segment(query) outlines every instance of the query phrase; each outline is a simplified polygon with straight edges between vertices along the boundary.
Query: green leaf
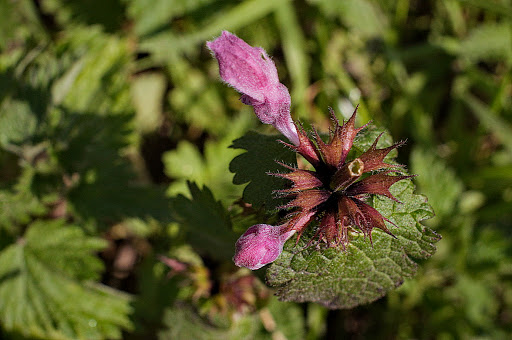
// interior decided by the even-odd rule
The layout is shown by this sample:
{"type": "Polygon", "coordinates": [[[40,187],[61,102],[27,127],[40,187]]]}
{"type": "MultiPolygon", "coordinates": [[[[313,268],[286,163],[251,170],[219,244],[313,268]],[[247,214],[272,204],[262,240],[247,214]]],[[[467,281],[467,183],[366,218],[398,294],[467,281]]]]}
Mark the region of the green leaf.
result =
{"type": "Polygon", "coordinates": [[[467,105],[488,131],[496,135],[511,155],[512,153],[512,125],[493,111],[481,101],[474,96],[468,93],[462,95],[464,100],[467,105]]]}
{"type": "Polygon", "coordinates": [[[291,166],[296,166],[296,154],[278,141],[283,138],[279,135],[264,135],[250,130],[245,136],[233,141],[232,148],[248,150],[246,152],[234,158],[230,164],[229,170],[234,173],[233,184],[244,184],[249,182],[245,188],[243,194],[243,200],[257,208],[264,206],[266,210],[272,210],[284,203],[282,199],[275,198],[274,191],[284,187],[288,181],[268,174],[280,172],[284,170],[283,166],[275,162],[278,161],[291,166]]]}
{"type": "Polygon", "coordinates": [[[378,36],[382,35],[387,27],[387,18],[382,12],[376,2],[364,0],[346,0],[342,1],[332,0],[310,0],[310,2],[319,6],[326,16],[330,16],[337,15],[343,23],[354,31],[368,37],[378,36]]]}
{"type": "MultiPolygon", "coordinates": [[[[227,111],[225,100],[226,89],[223,84],[216,82],[213,86],[207,77],[206,72],[193,67],[189,60],[181,58],[172,63],[170,70],[172,79],[175,87],[169,94],[168,101],[175,112],[176,118],[180,120],[196,127],[214,133],[221,137],[231,123],[227,111]]],[[[244,104],[237,104],[241,106],[244,104]]]]}
{"type": "Polygon", "coordinates": [[[216,0],[175,0],[171,2],[167,0],[136,0],[128,2],[128,14],[134,21],[134,27],[135,33],[143,38],[159,32],[168,27],[170,22],[177,16],[184,16],[187,14],[191,14],[202,7],[209,5],[216,0]]]}
{"type": "Polygon", "coordinates": [[[18,225],[27,223],[31,220],[31,216],[38,215],[42,215],[46,210],[43,204],[29,192],[25,191],[18,192],[14,192],[7,190],[0,190],[0,203],[1,207],[0,212],[0,228],[12,229],[14,225],[18,225]]]}
{"type": "Polygon", "coordinates": [[[0,145],[4,145],[12,143],[21,143],[29,140],[36,129],[37,123],[37,119],[32,112],[28,103],[23,101],[11,100],[13,101],[7,101],[0,112],[0,145]]]}
{"type": "Polygon", "coordinates": [[[272,297],[267,307],[270,314],[275,322],[276,326],[273,332],[273,338],[277,338],[277,334],[281,334],[287,339],[305,339],[305,323],[303,311],[299,305],[293,303],[279,302],[276,298],[272,297]]]}
{"type": "Polygon", "coordinates": [[[164,317],[164,322],[167,327],[165,331],[160,332],[158,336],[159,340],[186,339],[208,340],[219,339],[232,339],[226,330],[214,327],[204,320],[194,311],[192,307],[183,303],[178,303],[174,306],[166,310],[164,317]]]}
{"type": "Polygon", "coordinates": [[[228,212],[219,201],[216,201],[211,191],[206,187],[200,188],[194,183],[188,183],[191,199],[184,196],[180,195],[173,200],[173,209],[176,215],[176,220],[182,224],[185,228],[187,240],[197,249],[219,260],[230,260],[234,253],[234,245],[238,236],[231,230],[231,223],[228,212]]]}
{"type": "Polygon", "coordinates": [[[512,54],[512,30],[509,23],[504,22],[499,24],[491,23],[482,24],[474,28],[465,39],[461,42],[458,50],[458,54],[463,57],[475,62],[481,60],[499,61],[502,60],[512,60],[512,54]]]}
{"type": "Polygon", "coordinates": [[[391,189],[392,194],[404,203],[400,204],[388,199],[374,199],[374,207],[398,226],[390,229],[396,238],[379,231],[373,232],[373,246],[362,235],[352,235],[352,239],[345,251],[340,247],[320,250],[312,246],[306,247],[309,240],[305,234],[296,246],[294,237],[286,243],[284,252],[267,270],[267,283],[277,288],[277,295],[281,301],[316,302],[333,309],[342,308],[350,308],[375,301],[402,284],[406,277],[410,277],[415,273],[417,265],[411,258],[425,259],[435,252],[434,244],[440,237],[429,229],[425,228],[420,224],[421,220],[432,217],[432,210],[423,196],[413,194],[414,186],[410,180],[404,180],[395,184],[391,189]]]}
{"type": "Polygon", "coordinates": [[[229,328],[220,328],[212,326],[208,321],[203,319],[191,306],[181,302],[176,303],[172,308],[167,309],[164,318],[164,322],[168,329],[159,333],[159,340],[184,339],[212,340],[221,338],[230,340],[247,339],[304,339],[305,334],[303,313],[300,307],[295,304],[278,302],[275,298],[271,298],[268,305],[257,313],[252,314],[248,314],[234,320],[229,328]]]}
{"type": "Polygon", "coordinates": [[[203,155],[201,154],[197,147],[188,141],[183,141],[179,143],[176,149],[165,153],[163,156],[163,162],[165,166],[165,173],[174,180],[170,185],[167,192],[171,196],[179,194],[188,195],[188,188],[187,181],[192,181],[200,185],[208,185],[218,198],[225,202],[231,202],[235,199],[239,198],[242,192],[241,188],[232,185],[232,179],[233,175],[228,171],[229,162],[242,151],[230,149],[229,146],[234,138],[240,136],[246,129],[252,117],[249,115],[239,115],[229,123],[229,125],[224,127],[225,132],[222,138],[216,140],[210,139],[205,142],[203,155]]]}
{"type": "Polygon", "coordinates": [[[9,44],[16,43],[20,43],[29,37],[33,38],[40,41],[48,37],[40,22],[41,19],[38,12],[35,4],[27,1],[18,2],[6,1],[0,1],[0,50],[4,50],[9,49],[9,44]]]}
{"type": "Polygon", "coordinates": [[[27,337],[62,339],[92,339],[121,338],[121,329],[127,329],[131,327],[128,317],[130,310],[127,297],[121,294],[84,280],[97,278],[102,265],[98,258],[91,254],[104,248],[106,244],[104,240],[85,236],[80,228],[67,225],[61,220],[37,221],[30,225],[24,237],[4,250],[0,254],[0,319],[5,330],[20,333],[27,337]]]}
{"type": "Polygon", "coordinates": [[[136,124],[137,130],[143,133],[147,133],[155,131],[160,126],[163,116],[163,100],[167,85],[166,80],[163,74],[155,72],[150,73],[144,73],[136,76],[132,82],[131,90],[134,104],[136,109],[136,124]]]}
{"type": "Polygon", "coordinates": [[[168,275],[168,267],[153,256],[149,256],[140,264],[138,272],[138,293],[134,302],[134,318],[137,326],[136,333],[145,333],[140,338],[150,339],[155,337],[154,332],[163,325],[161,325],[165,309],[173,305],[175,299],[178,292],[179,281],[176,276],[170,279],[168,275]]]}
{"type": "Polygon", "coordinates": [[[76,114],[64,113],[59,127],[55,133],[53,141],[57,148],[56,155],[65,174],[70,178],[71,186],[67,191],[67,197],[69,201],[71,211],[79,218],[86,221],[93,219],[101,224],[116,219],[121,219],[125,217],[157,218],[163,221],[170,221],[169,202],[163,191],[158,188],[137,184],[134,171],[129,163],[120,154],[120,150],[127,145],[127,135],[130,131],[130,117],[123,115],[108,116],[104,117],[90,114],[76,114]]]}
{"type": "Polygon", "coordinates": [[[7,144],[20,144],[32,141],[36,130],[39,126],[42,118],[46,116],[50,99],[49,85],[61,70],[61,66],[53,56],[44,49],[39,47],[29,50],[23,51],[23,54],[13,53],[12,57],[4,54],[0,58],[0,143],[5,146],[7,144]]]}
{"type": "Polygon", "coordinates": [[[431,221],[433,224],[443,218],[453,216],[455,212],[456,205],[461,197],[463,190],[463,184],[456,176],[454,171],[446,165],[443,160],[439,158],[432,152],[428,150],[419,148],[414,148],[411,154],[411,166],[412,172],[418,175],[415,180],[418,184],[421,190],[428,196],[436,214],[436,218],[431,221]]]}
{"type": "MultiPolygon", "coordinates": [[[[358,156],[370,148],[373,144],[377,137],[381,136],[377,144],[377,148],[384,148],[389,146],[393,144],[393,140],[390,134],[383,128],[376,126],[372,124],[366,128],[360,133],[357,134],[352,147],[351,152],[348,157],[354,157],[354,158],[358,156]]],[[[389,153],[385,159],[388,164],[392,159],[398,155],[396,148],[389,153]]]]}
{"type": "Polygon", "coordinates": [[[187,182],[188,180],[196,182],[200,185],[208,183],[205,162],[200,152],[196,146],[188,141],[181,141],[175,149],[167,152],[163,155],[162,159],[165,166],[165,171],[166,175],[178,181],[171,183],[167,193],[171,196],[179,194],[186,194],[188,187],[187,182]]]}
{"type": "Polygon", "coordinates": [[[491,1],[481,0],[458,0],[459,2],[468,4],[479,8],[484,9],[490,14],[492,13],[501,15],[509,19],[512,19],[512,7],[506,2],[491,1]]]}
{"type": "Polygon", "coordinates": [[[0,190],[0,229],[5,229],[16,235],[16,228],[18,228],[25,224],[28,224],[34,216],[41,216],[47,212],[47,210],[43,203],[31,192],[30,188],[33,173],[30,169],[26,169],[19,178],[17,183],[11,189],[0,190]]]}
{"type": "Polygon", "coordinates": [[[133,111],[130,90],[130,72],[129,68],[131,57],[127,40],[111,35],[106,35],[97,27],[90,27],[86,28],[76,28],[68,31],[59,47],[66,51],[81,55],[74,67],[69,67],[68,72],[67,86],[65,94],[58,94],[62,101],[62,105],[71,111],[88,113],[92,112],[100,114],[124,113],[133,111]]]}

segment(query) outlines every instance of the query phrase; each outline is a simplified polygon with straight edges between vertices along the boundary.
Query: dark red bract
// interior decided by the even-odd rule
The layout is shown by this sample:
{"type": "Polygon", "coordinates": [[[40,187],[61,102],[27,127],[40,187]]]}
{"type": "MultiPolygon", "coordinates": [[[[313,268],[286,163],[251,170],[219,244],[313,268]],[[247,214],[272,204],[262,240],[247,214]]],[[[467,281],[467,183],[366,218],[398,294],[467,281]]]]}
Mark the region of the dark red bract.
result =
{"type": "Polygon", "coordinates": [[[292,199],[280,209],[292,210],[287,214],[287,229],[296,231],[300,237],[309,223],[315,221],[319,222],[317,234],[320,240],[325,241],[328,246],[346,245],[350,241],[349,230],[358,230],[371,239],[373,229],[378,228],[392,236],[384,221],[391,222],[385,218],[374,208],[365,202],[369,195],[381,195],[399,201],[390,193],[389,188],[398,181],[412,177],[400,174],[401,166],[384,163],[384,159],[390,151],[404,144],[404,141],[379,150],[376,146],[381,134],[369,149],[358,157],[351,160],[347,159],[357,133],[365,127],[354,128],[357,107],[351,118],[341,126],[331,109],[331,112],[335,125],[328,142],[324,142],[315,130],[313,138],[309,138],[302,129],[298,129],[300,142],[298,146],[285,144],[302,156],[313,166],[315,171],[292,168],[285,165],[292,172],[272,174],[292,181],[292,187],[276,193],[292,199]]]}

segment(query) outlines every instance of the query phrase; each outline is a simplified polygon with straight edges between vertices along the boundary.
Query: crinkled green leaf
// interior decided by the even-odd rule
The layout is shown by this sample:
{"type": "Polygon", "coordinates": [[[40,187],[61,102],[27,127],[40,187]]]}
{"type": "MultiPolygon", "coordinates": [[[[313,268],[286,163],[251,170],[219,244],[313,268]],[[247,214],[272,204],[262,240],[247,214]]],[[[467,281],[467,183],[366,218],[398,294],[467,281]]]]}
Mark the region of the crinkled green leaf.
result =
{"type": "MultiPolygon", "coordinates": [[[[414,186],[411,180],[401,180],[391,187],[392,194],[403,203],[398,203],[390,199],[375,196],[368,202],[398,227],[387,224],[396,238],[378,230],[373,231],[373,245],[360,234],[352,233],[351,241],[344,251],[341,247],[322,249],[308,244],[315,233],[312,228],[296,243],[295,237],[288,241],[282,254],[267,270],[267,280],[270,285],[277,287],[277,295],[282,301],[316,302],[333,309],[340,308],[350,308],[376,300],[403,283],[405,278],[414,275],[417,265],[412,259],[423,259],[432,255],[435,251],[434,243],[440,238],[436,233],[420,224],[420,221],[433,217],[433,211],[424,196],[413,194],[414,186]]],[[[361,132],[354,142],[353,153],[358,154],[368,149],[381,130],[372,127],[361,132]]],[[[385,147],[391,144],[390,138],[383,136],[377,147],[385,147]]]]}
{"type": "Polygon", "coordinates": [[[400,204],[388,199],[374,199],[374,207],[398,226],[390,226],[391,231],[397,239],[378,230],[373,233],[373,246],[362,235],[352,235],[352,240],[345,251],[340,247],[320,250],[313,246],[305,247],[309,240],[305,234],[295,246],[295,239],[288,241],[282,254],[270,267],[267,272],[267,280],[270,285],[277,287],[277,295],[282,301],[316,302],[333,309],[340,308],[350,308],[372,302],[403,283],[405,278],[414,275],[417,265],[412,258],[424,259],[432,255],[435,251],[434,243],[439,239],[438,235],[421,225],[420,221],[433,215],[432,210],[423,196],[413,194],[414,186],[410,180],[404,180],[395,184],[390,191],[404,204],[400,204]]]}
{"type": "Polygon", "coordinates": [[[32,216],[42,215],[47,210],[42,203],[28,191],[14,192],[6,190],[0,190],[0,228],[10,229],[15,225],[24,224],[29,222],[32,216]]]}
{"type": "Polygon", "coordinates": [[[120,338],[122,330],[132,327],[128,318],[130,309],[127,297],[112,290],[108,290],[83,279],[92,279],[98,277],[102,264],[93,254],[106,246],[105,241],[97,238],[87,237],[80,228],[67,225],[61,220],[35,222],[30,225],[24,237],[5,249],[0,254],[0,319],[5,330],[18,332],[30,338],[63,339],[93,339],[120,338]]]}
{"type": "Polygon", "coordinates": [[[4,78],[0,82],[9,91],[0,108],[0,143],[24,142],[22,150],[31,149],[30,143],[45,145],[40,155],[42,160],[54,164],[51,176],[39,176],[42,181],[35,181],[34,186],[46,189],[40,194],[57,193],[65,197],[68,210],[77,219],[101,225],[126,217],[153,217],[168,221],[170,216],[168,203],[163,191],[140,183],[131,164],[120,153],[128,146],[129,138],[133,135],[132,116],[125,113],[132,111],[127,69],[123,68],[130,61],[125,41],[106,36],[97,29],[74,29],[67,33],[59,42],[59,49],[52,45],[30,51],[31,57],[21,61],[5,60],[6,68],[11,63],[4,78]]]}
{"type": "Polygon", "coordinates": [[[282,172],[287,169],[275,162],[278,161],[291,166],[296,166],[296,154],[278,141],[285,139],[280,135],[264,135],[250,130],[245,136],[233,141],[232,148],[239,149],[243,149],[248,151],[236,157],[231,162],[229,168],[231,172],[235,173],[233,180],[233,184],[244,184],[249,182],[245,188],[243,194],[244,201],[251,204],[258,209],[263,206],[268,210],[272,210],[283,203],[283,199],[277,199],[272,192],[283,187],[288,181],[268,174],[282,172]]]}
{"type": "Polygon", "coordinates": [[[13,56],[5,55],[0,56],[0,144],[19,144],[31,142],[37,129],[41,127],[40,121],[46,116],[51,98],[49,89],[53,80],[63,71],[63,65],[51,53],[51,49],[38,47],[22,52],[29,55],[27,56],[13,52],[13,56]]]}
{"type": "Polygon", "coordinates": [[[130,109],[128,72],[120,72],[119,65],[128,62],[128,54],[119,41],[106,39],[98,30],[92,30],[77,30],[70,34],[57,45],[46,45],[24,50],[19,58],[3,54],[0,59],[0,103],[0,143],[26,143],[48,137],[50,130],[48,126],[52,119],[59,120],[51,115],[54,106],[64,104],[68,109],[88,113],[125,112],[130,109]]]}
{"type": "Polygon", "coordinates": [[[176,220],[182,224],[185,228],[187,239],[195,248],[217,259],[224,260],[230,260],[234,253],[234,245],[238,236],[231,230],[231,222],[228,213],[221,203],[215,199],[211,191],[206,187],[200,188],[194,183],[188,183],[191,199],[184,196],[180,195],[173,200],[173,209],[175,214],[176,220]]]}
{"type": "Polygon", "coordinates": [[[20,177],[18,181],[12,188],[0,190],[0,229],[4,229],[15,233],[19,227],[30,222],[33,217],[41,216],[46,213],[47,209],[41,201],[31,192],[30,188],[32,176],[32,171],[26,170],[20,177]]]}
{"type": "MultiPolygon", "coordinates": [[[[353,156],[354,158],[358,156],[370,148],[378,137],[381,136],[377,144],[377,148],[384,148],[389,146],[393,144],[392,136],[384,129],[380,127],[376,126],[372,124],[365,128],[362,132],[358,133],[354,141],[349,157],[353,156]]],[[[397,150],[395,149],[388,154],[386,158],[386,162],[389,163],[389,160],[397,155],[397,150]]]]}

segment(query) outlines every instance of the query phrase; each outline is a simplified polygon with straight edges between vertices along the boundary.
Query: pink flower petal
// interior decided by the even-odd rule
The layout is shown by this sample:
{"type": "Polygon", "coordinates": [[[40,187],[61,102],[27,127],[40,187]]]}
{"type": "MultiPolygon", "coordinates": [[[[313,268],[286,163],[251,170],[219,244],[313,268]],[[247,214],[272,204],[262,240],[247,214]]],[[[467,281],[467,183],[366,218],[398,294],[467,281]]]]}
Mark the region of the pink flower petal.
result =
{"type": "Polygon", "coordinates": [[[273,62],[262,48],[253,47],[229,32],[223,31],[221,36],[214,40],[207,43],[207,47],[211,50],[219,65],[220,77],[227,83],[243,94],[241,100],[244,104],[253,106],[255,113],[262,123],[273,125],[295,145],[299,145],[299,139],[295,125],[291,118],[290,111],[291,99],[287,88],[279,82],[277,70],[273,62]]]}
{"type": "Polygon", "coordinates": [[[258,224],[250,227],[237,241],[235,246],[236,250],[233,259],[234,263],[240,267],[245,267],[254,270],[258,269],[269,263],[273,262],[282,252],[284,244],[296,231],[286,231],[286,226],[275,226],[264,224],[258,224]]]}

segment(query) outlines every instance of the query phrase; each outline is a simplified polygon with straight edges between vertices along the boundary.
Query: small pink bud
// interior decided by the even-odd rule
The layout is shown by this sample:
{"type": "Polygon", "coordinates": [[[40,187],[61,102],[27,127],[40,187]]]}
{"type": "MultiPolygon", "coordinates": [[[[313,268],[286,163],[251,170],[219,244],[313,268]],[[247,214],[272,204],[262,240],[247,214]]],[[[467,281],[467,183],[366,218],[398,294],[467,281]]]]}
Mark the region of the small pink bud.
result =
{"type": "Polygon", "coordinates": [[[263,123],[273,125],[295,145],[299,146],[299,139],[295,125],[291,119],[290,110],[291,99],[287,87],[280,83],[275,65],[268,56],[264,49],[250,46],[241,39],[227,31],[223,31],[221,36],[214,40],[207,43],[207,47],[211,50],[218,61],[221,78],[227,83],[243,94],[241,100],[244,104],[253,106],[257,116],[263,123]]]}
{"type": "Polygon", "coordinates": [[[275,226],[264,224],[258,224],[250,227],[236,242],[236,250],[233,259],[234,263],[240,267],[245,267],[252,270],[258,269],[269,263],[273,262],[282,252],[284,243],[296,232],[294,230],[286,231],[286,225],[280,226],[275,226]]]}

